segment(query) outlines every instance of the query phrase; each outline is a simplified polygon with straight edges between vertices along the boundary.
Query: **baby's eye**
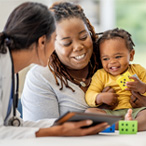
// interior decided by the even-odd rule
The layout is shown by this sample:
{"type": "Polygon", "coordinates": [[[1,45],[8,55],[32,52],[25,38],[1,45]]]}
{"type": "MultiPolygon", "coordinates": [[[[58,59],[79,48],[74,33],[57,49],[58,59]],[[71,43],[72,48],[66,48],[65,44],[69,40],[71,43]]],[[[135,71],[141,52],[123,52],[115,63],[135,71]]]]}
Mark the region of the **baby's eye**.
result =
{"type": "Polygon", "coordinates": [[[121,58],[123,56],[116,56],[116,58],[121,58]]]}
{"type": "Polygon", "coordinates": [[[110,59],[108,58],[103,58],[102,60],[106,61],[110,59]]]}

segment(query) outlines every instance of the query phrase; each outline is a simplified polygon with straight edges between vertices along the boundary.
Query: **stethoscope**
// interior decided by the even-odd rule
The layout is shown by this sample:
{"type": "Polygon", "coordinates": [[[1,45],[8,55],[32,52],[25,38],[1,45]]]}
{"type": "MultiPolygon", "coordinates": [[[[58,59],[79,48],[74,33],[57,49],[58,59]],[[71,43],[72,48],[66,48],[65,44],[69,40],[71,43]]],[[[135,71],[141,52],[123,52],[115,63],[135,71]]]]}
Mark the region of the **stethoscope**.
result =
{"type": "MultiPolygon", "coordinates": [[[[8,125],[12,126],[16,126],[17,127],[21,125],[20,118],[19,120],[16,116],[16,111],[18,103],[18,99],[19,93],[18,95],[19,85],[19,76],[17,72],[16,77],[16,81],[15,79],[14,66],[12,57],[11,52],[10,50],[10,55],[12,66],[12,85],[11,89],[12,87],[11,91],[11,95],[10,100],[12,100],[13,108],[13,117],[9,119],[8,124],[8,125]],[[16,82],[16,87],[15,84],[15,80],[16,82]]],[[[5,119],[5,121],[8,117],[10,113],[8,113],[5,119]]],[[[9,106],[8,107],[9,109],[9,106]]]]}

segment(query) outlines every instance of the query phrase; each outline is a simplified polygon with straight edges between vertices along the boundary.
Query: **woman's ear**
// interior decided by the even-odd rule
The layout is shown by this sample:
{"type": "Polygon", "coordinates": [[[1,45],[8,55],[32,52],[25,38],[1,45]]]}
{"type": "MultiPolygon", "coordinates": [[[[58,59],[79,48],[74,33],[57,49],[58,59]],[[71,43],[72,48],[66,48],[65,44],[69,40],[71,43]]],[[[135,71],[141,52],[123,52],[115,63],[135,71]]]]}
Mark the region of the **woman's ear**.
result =
{"type": "Polygon", "coordinates": [[[41,36],[38,40],[38,46],[40,49],[44,49],[45,48],[46,36],[47,35],[45,35],[41,36]]]}
{"type": "Polygon", "coordinates": [[[130,53],[130,61],[133,61],[135,53],[135,50],[133,48],[130,53]]]}

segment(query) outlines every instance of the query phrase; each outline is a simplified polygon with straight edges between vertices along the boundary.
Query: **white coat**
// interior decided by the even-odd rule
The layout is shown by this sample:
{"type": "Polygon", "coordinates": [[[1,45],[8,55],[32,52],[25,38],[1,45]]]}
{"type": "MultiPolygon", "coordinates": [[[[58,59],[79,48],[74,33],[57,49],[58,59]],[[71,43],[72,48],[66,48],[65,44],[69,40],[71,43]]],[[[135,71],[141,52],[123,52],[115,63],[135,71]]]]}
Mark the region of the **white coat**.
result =
{"type": "MultiPolygon", "coordinates": [[[[25,123],[21,118],[21,127],[18,127],[8,126],[8,122],[9,120],[13,115],[13,110],[12,108],[10,114],[6,121],[6,123],[4,123],[5,118],[6,118],[10,96],[12,78],[12,65],[9,51],[7,48],[7,53],[5,54],[1,54],[0,52],[0,139],[6,139],[23,138],[31,138],[35,137],[36,130],[37,132],[40,127],[48,127],[52,124],[53,120],[47,121],[49,120],[45,120],[36,122],[25,121],[25,123]]],[[[20,115],[18,111],[17,112],[17,117],[20,118],[20,115]]],[[[13,106],[11,107],[13,108],[13,106]]]]}

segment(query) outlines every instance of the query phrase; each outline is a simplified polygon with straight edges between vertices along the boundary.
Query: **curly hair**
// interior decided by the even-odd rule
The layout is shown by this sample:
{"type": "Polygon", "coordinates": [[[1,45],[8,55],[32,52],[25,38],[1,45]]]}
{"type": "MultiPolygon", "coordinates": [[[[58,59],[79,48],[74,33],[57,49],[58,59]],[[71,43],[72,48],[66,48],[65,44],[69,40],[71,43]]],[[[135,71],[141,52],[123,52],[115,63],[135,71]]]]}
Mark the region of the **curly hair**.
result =
{"type": "MultiPolygon", "coordinates": [[[[87,27],[90,33],[93,43],[93,52],[90,61],[92,67],[90,67],[90,76],[89,74],[90,78],[99,67],[100,66],[99,61],[98,52],[96,52],[98,35],[95,32],[93,27],[88,19],[85,15],[83,9],[78,5],[68,2],[55,2],[50,8],[50,10],[54,12],[54,15],[56,22],[59,22],[65,19],[75,18],[79,18],[79,19],[83,20],[87,27]]],[[[63,84],[68,88],[70,88],[74,93],[74,90],[68,85],[68,81],[66,80],[69,80],[74,83],[75,83],[71,76],[68,74],[65,67],[61,62],[58,57],[56,53],[54,52],[51,56],[49,60],[49,61],[48,65],[54,76],[56,81],[56,84],[59,85],[59,83],[57,79],[57,77],[59,78],[61,83],[61,87],[60,90],[64,89],[63,88],[63,84]]]]}
{"type": "Polygon", "coordinates": [[[135,45],[131,37],[131,34],[125,30],[124,29],[114,28],[116,29],[109,30],[101,33],[97,33],[98,35],[102,35],[101,36],[98,40],[98,47],[99,49],[99,45],[106,40],[113,39],[115,39],[119,37],[120,38],[124,39],[125,41],[126,47],[127,47],[129,51],[133,50],[133,48],[135,45]]]}

